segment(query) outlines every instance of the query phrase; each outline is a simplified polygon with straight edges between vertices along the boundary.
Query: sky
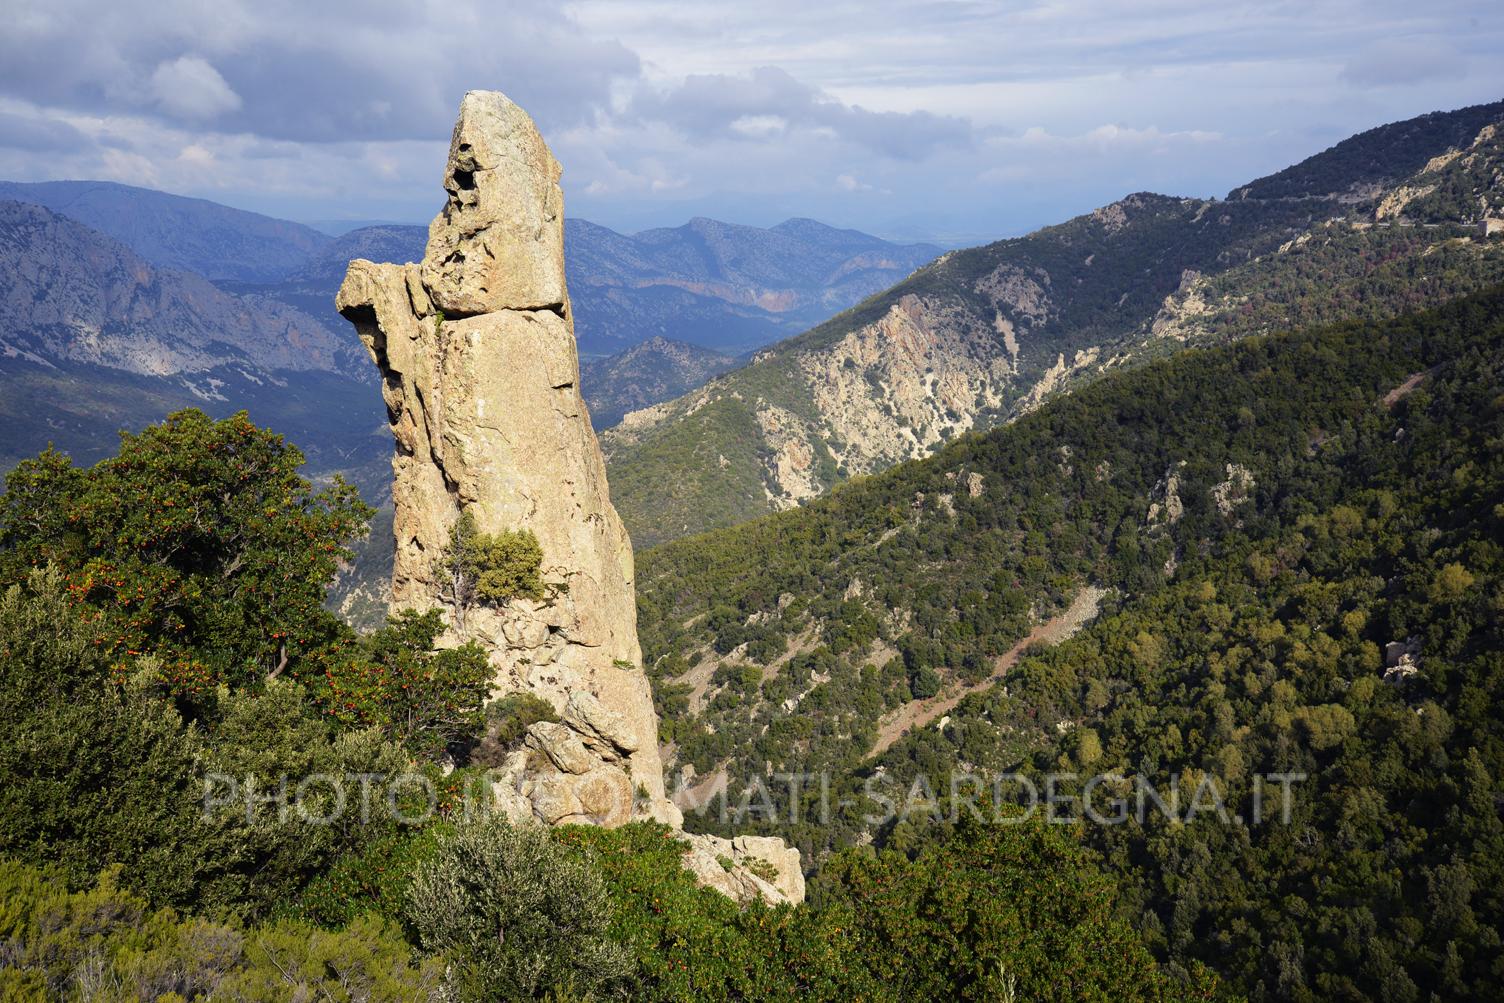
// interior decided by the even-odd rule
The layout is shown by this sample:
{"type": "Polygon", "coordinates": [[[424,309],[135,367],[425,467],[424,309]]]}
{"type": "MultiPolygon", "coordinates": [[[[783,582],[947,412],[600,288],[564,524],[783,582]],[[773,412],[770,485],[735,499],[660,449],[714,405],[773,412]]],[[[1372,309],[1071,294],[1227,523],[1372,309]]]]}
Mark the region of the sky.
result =
{"type": "Polygon", "coordinates": [[[103,179],[171,191],[293,219],[427,221],[443,201],[440,177],[458,100],[467,89],[501,89],[531,112],[563,167],[567,212],[624,231],[681,224],[696,214],[761,226],[802,215],[891,237],[964,245],[1029,231],[1141,190],[1211,197],[1297,161],[1365,128],[1435,110],[1504,99],[1504,5],[1494,0],[1312,0],[1228,3],[1221,0],[1057,0],[1042,2],[875,0],[573,0],[378,0],[364,4],[332,0],[8,0],[0,16],[0,179],[103,179]]]}

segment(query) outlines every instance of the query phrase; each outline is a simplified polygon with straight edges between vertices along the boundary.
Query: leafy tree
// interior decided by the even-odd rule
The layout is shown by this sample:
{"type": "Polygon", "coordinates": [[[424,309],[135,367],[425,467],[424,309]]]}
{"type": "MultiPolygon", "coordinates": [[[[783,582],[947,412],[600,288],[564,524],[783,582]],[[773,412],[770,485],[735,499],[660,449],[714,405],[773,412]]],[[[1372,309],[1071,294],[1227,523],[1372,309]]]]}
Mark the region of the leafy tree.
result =
{"type": "Polygon", "coordinates": [[[441,613],[435,609],[420,613],[405,610],[389,617],[385,627],[365,637],[339,657],[328,659],[323,672],[307,678],[315,707],[343,730],[375,728],[416,754],[434,760],[449,750],[459,751],[476,742],[485,724],[484,703],[490,689],[491,668],[484,651],[475,643],[434,651],[435,639],[445,630],[441,613]]]}
{"type": "Polygon", "coordinates": [[[464,609],[477,602],[499,605],[514,598],[543,599],[547,592],[541,577],[542,550],[532,530],[504,530],[497,534],[479,533],[472,513],[462,513],[451,528],[449,542],[440,560],[449,599],[454,605],[462,626],[464,609]]]}
{"type": "Polygon", "coordinates": [[[23,462],[8,477],[0,508],[0,582],[23,582],[31,569],[53,561],[63,571],[73,600],[91,624],[97,644],[123,674],[149,650],[161,659],[163,676],[177,694],[202,699],[221,681],[241,684],[279,673],[301,657],[328,649],[341,634],[340,624],[323,608],[324,593],[340,561],[352,557],[346,543],[363,532],[372,510],[360,501],[354,488],[336,477],[329,487],[317,491],[297,473],[303,455],[279,436],[252,426],[244,412],[216,422],[197,410],[184,410],[139,433],[122,433],[119,454],[83,470],[53,451],[23,462]]]}
{"type": "Polygon", "coordinates": [[[630,955],[606,935],[611,919],[611,904],[602,880],[586,861],[565,851],[542,825],[513,826],[497,818],[464,824],[442,838],[433,857],[419,866],[412,882],[407,915],[423,947],[432,953],[447,952],[454,963],[454,982],[460,999],[469,1001],[530,1000],[552,990],[579,998],[619,993],[631,974],[630,955]]]}
{"type": "Polygon", "coordinates": [[[32,572],[27,586],[13,585],[0,596],[0,749],[0,853],[55,865],[71,884],[81,885],[111,863],[129,862],[128,885],[158,902],[192,902],[202,884],[215,880],[233,854],[233,841],[219,828],[200,819],[201,786],[196,779],[197,765],[205,750],[202,736],[186,729],[174,709],[145,690],[140,679],[123,688],[107,681],[108,666],[93,625],[77,616],[61,573],[50,567],[32,572]]]}

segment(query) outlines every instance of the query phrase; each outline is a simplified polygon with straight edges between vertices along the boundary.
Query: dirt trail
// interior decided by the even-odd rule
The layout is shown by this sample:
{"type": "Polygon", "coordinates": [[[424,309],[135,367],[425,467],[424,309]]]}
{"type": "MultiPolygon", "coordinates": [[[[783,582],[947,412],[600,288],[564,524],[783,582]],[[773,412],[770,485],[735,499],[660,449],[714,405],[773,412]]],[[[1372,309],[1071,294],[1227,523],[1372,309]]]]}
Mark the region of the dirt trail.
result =
{"type": "Polygon", "coordinates": [[[1402,399],[1414,391],[1429,374],[1432,370],[1427,370],[1412,374],[1404,381],[1385,395],[1382,399],[1382,405],[1387,409],[1391,409],[1402,399]]]}
{"type": "Polygon", "coordinates": [[[909,730],[923,727],[955,708],[966,696],[986,690],[999,682],[1018,661],[1026,649],[1035,644],[1053,645],[1062,642],[1077,632],[1095,616],[1105,591],[1088,585],[1078,593],[1063,613],[1036,627],[1010,650],[994,660],[992,675],[978,683],[961,686],[949,684],[933,697],[912,701],[890,712],[880,720],[878,738],[868,757],[878,755],[885,751],[909,730]]]}

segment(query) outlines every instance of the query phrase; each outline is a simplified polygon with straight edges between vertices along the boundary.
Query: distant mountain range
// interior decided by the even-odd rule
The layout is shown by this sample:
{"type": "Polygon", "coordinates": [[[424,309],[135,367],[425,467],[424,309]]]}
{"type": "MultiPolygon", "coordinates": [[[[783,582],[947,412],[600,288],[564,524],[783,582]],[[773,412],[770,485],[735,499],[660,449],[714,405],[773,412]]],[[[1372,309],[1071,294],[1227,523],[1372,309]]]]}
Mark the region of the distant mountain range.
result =
{"type": "MultiPolygon", "coordinates": [[[[806,219],[793,219],[768,229],[697,218],[682,226],[624,235],[585,220],[566,221],[567,268],[582,353],[592,356],[610,355],[656,336],[738,354],[799,332],[895,283],[942,252],[930,244],[899,244],[806,219]]],[[[392,262],[419,260],[427,237],[426,227],[391,223],[360,227],[335,236],[310,227],[194,199],[109,182],[60,181],[37,183],[0,182],[0,198],[42,205],[117,240],[149,263],[229,283],[232,291],[255,290],[311,309],[311,297],[332,297],[352,256],[392,262]]],[[[333,311],[326,302],[314,313],[333,311]]]]}
{"type": "MultiPolygon", "coordinates": [[[[331,236],[312,228],[199,200],[105,182],[0,183],[0,410],[11,422],[0,452],[0,469],[52,442],[86,460],[113,450],[115,429],[143,425],[178,407],[199,404],[214,412],[251,407],[257,420],[294,436],[321,466],[385,464],[384,413],[364,350],[331,303],[350,259],[417,261],[427,237],[424,227],[381,224],[331,236]]],[[[801,219],[764,230],[698,219],[682,227],[626,236],[578,219],[567,224],[570,277],[582,350],[584,390],[598,426],[684,391],[734,364],[735,355],[802,329],[902,277],[939,252],[929,245],[903,245],[801,219]]]]}
{"type": "Polygon", "coordinates": [[[1431,305],[1504,279],[1504,240],[1477,237],[1476,219],[1504,214],[1504,102],[1419,117],[1366,132],[1292,167],[1237,189],[1224,201],[1138,193],[1075,219],[1021,237],[944,255],[900,283],[801,335],[757,352],[753,362],[681,397],[632,414],[603,435],[614,500],[639,547],[733,523],[804,502],[846,479],[928,455],[964,433],[1004,423],[1084,380],[1195,344],[1346,318],[1376,319],[1431,305]]]}
{"type": "Polygon", "coordinates": [[[649,230],[628,237],[583,220],[566,220],[566,264],[582,352],[614,351],[659,336],[725,352],[740,353],[798,333],[898,281],[940,254],[942,249],[928,244],[897,245],[853,230],[836,229],[809,219],[791,219],[768,230],[697,218],[680,227],[649,230]]]}
{"type": "Polygon", "coordinates": [[[227,207],[213,202],[108,182],[61,181],[36,183],[0,182],[0,199],[39,204],[112,238],[155,266],[197,273],[208,279],[274,283],[329,244],[331,237],[304,225],[227,207]]]}
{"type": "Polygon", "coordinates": [[[0,413],[7,431],[0,443],[0,469],[55,442],[84,463],[114,452],[116,430],[147,424],[180,407],[197,406],[217,415],[247,407],[255,419],[293,437],[321,469],[365,464],[390,449],[374,373],[358,341],[319,318],[273,298],[226,293],[198,274],[153,265],[120,242],[36,204],[0,200],[0,413]]]}

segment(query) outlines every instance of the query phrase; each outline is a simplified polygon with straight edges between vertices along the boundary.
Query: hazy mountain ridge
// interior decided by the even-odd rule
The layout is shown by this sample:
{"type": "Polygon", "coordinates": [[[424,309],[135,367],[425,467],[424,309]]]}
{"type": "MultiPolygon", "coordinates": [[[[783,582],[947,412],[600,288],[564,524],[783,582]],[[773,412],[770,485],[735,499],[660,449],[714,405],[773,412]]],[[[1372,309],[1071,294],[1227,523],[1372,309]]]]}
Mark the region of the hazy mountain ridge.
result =
{"type": "Polygon", "coordinates": [[[99,181],[60,181],[32,183],[0,182],[0,198],[42,205],[119,241],[154,265],[201,274],[208,278],[252,282],[274,282],[297,268],[331,243],[330,236],[297,223],[232,208],[206,200],[179,196],[144,188],[99,181]]]}
{"type": "MultiPolygon", "coordinates": [[[[940,253],[940,248],[924,244],[898,245],[853,230],[841,230],[810,220],[792,220],[768,229],[697,218],[680,227],[652,229],[628,236],[586,220],[566,219],[566,272],[575,309],[576,335],[585,356],[613,354],[657,336],[735,354],[798,332],[896,282],[940,253]]],[[[352,230],[336,238],[268,292],[303,303],[302,296],[333,296],[350,259],[358,258],[399,263],[421,259],[427,238],[426,226],[383,225],[352,230]]]]}
{"type": "Polygon", "coordinates": [[[7,343],[40,359],[100,365],[142,375],[169,375],[239,364],[265,374],[277,370],[323,370],[371,383],[358,345],[333,333],[317,320],[285,304],[265,298],[243,298],[227,294],[199,275],[153,266],[117,241],[37,205],[0,201],[0,271],[8,277],[0,307],[0,327],[7,343]]]}
{"type": "MultiPolygon", "coordinates": [[[[16,408],[7,464],[53,441],[84,458],[113,446],[115,428],[155,420],[172,407],[256,400],[262,421],[283,429],[276,395],[257,388],[278,385],[281,371],[326,371],[367,389],[373,378],[366,354],[331,303],[351,258],[405,262],[422,257],[428,228],[393,224],[361,227],[334,238],[306,227],[194,199],[104,182],[0,183],[0,197],[16,197],[5,211],[0,271],[8,279],[0,306],[0,350],[11,363],[0,379],[16,408]],[[59,370],[45,379],[21,364],[59,370]],[[173,378],[144,390],[140,378],[173,378]]],[[[587,362],[585,391],[599,424],[690,389],[731,365],[731,357],[692,342],[750,346],[796,330],[904,274],[939,251],[925,245],[894,245],[864,234],[795,219],[770,230],[703,221],[628,237],[582,220],[566,222],[579,336],[587,362]]],[[[354,387],[307,402],[347,410],[354,387]]],[[[374,396],[360,421],[381,422],[381,404],[374,396]]],[[[303,402],[287,402],[288,421],[302,423],[303,402]]],[[[330,428],[344,429],[345,414],[330,414],[330,428]]]]}
{"type": "Polygon", "coordinates": [[[216,414],[249,407],[260,421],[304,441],[321,463],[369,462],[363,451],[382,444],[376,436],[383,411],[365,352],[352,337],[344,337],[305,313],[271,298],[226,293],[199,275],[151,265],[122,244],[75,221],[34,204],[3,201],[0,210],[0,400],[8,430],[0,462],[4,467],[53,443],[86,461],[112,450],[118,428],[136,428],[180,407],[197,406],[216,414]]]}
{"type": "Polygon", "coordinates": [[[1228,338],[1348,315],[1387,316],[1484,287],[1498,272],[1499,244],[1475,241],[1466,220],[1497,203],[1500,164],[1496,135],[1486,122],[1504,114],[1504,103],[1437,115],[1362,134],[1272,178],[1235,191],[1227,202],[1138,194],[1025,237],[948,254],[896,286],[798,337],[757,353],[752,364],[679,399],[631,414],[604,436],[618,506],[640,544],[650,544],[800,503],[843,479],[924,455],[961,432],[1007,420],[1061,389],[1204,337],[1228,338]],[[1345,237],[1322,255],[1338,229],[1345,237]]]}
{"type": "Polygon", "coordinates": [[[594,427],[605,428],[617,423],[625,413],[684,393],[738,364],[736,357],[687,343],[654,337],[613,356],[581,361],[581,384],[594,427]]]}

